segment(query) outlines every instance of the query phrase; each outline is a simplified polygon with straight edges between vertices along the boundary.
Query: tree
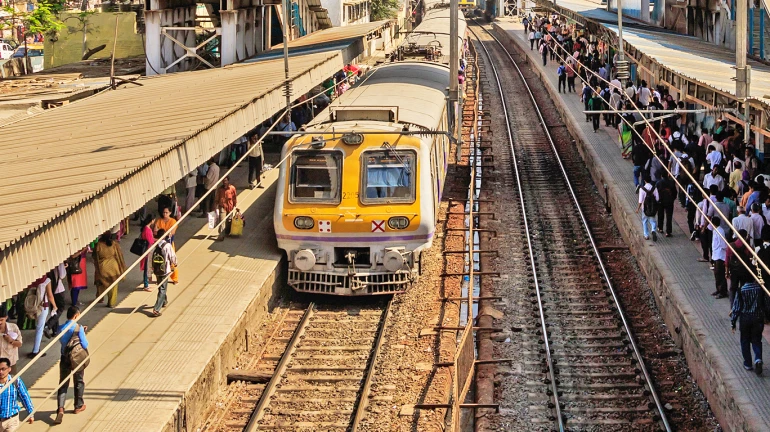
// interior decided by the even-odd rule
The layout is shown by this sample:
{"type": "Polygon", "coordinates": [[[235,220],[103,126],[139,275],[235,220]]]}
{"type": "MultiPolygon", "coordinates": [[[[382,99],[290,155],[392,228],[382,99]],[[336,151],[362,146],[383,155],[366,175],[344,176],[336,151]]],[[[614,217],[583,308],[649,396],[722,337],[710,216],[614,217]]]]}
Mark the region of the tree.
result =
{"type": "Polygon", "coordinates": [[[65,6],[64,0],[38,0],[35,10],[27,12],[17,12],[15,9],[15,2],[10,5],[6,5],[2,9],[11,14],[9,21],[7,18],[0,24],[1,28],[11,28],[15,39],[17,25],[21,24],[23,32],[25,52],[24,57],[24,65],[25,73],[27,73],[28,53],[26,38],[37,34],[42,34],[46,36],[53,35],[65,26],[58,18],[57,14],[61,12],[65,6]]]}
{"type": "Polygon", "coordinates": [[[372,0],[370,4],[371,4],[371,21],[376,21],[395,18],[397,15],[397,9],[399,5],[399,0],[372,0]]]}

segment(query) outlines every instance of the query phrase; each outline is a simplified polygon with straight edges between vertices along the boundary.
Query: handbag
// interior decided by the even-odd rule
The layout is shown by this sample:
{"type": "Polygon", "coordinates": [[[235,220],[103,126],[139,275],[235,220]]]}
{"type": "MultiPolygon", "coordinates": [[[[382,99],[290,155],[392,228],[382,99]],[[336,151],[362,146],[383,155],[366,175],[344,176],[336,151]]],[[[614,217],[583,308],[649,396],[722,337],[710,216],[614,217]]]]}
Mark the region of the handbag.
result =
{"type": "Polygon", "coordinates": [[[66,262],[67,266],[67,273],[70,275],[77,275],[82,274],[83,270],[80,266],[81,258],[79,254],[77,257],[69,257],[66,262]]]}
{"type": "Polygon", "coordinates": [[[149,246],[149,242],[142,238],[136,238],[131,245],[130,252],[136,255],[140,256],[146,252],[149,246]]]}
{"type": "Polygon", "coordinates": [[[218,220],[218,212],[216,211],[211,211],[207,213],[208,221],[208,225],[209,229],[213,229],[216,227],[218,220]]]}
{"type": "Polygon", "coordinates": [[[244,222],[244,218],[238,211],[233,217],[230,226],[230,236],[240,236],[243,234],[244,222]]]}

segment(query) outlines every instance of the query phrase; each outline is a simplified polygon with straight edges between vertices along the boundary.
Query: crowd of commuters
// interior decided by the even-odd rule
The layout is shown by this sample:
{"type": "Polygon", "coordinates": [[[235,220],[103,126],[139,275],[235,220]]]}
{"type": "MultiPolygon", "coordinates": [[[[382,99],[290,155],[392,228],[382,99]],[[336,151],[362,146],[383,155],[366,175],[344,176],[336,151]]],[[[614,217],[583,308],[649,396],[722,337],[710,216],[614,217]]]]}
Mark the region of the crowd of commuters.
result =
{"type": "Polygon", "coordinates": [[[655,111],[685,109],[687,105],[669,92],[666,86],[651,86],[644,80],[629,80],[624,86],[616,76],[617,55],[599,39],[555,16],[527,16],[522,22],[532,50],[539,49],[544,67],[550,61],[557,61],[558,92],[575,92],[574,77],[580,78],[582,89],[579,95],[586,111],[621,111],[614,114],[586,113],[585,120],[592,123],[594,132],[600,131],[602,118],[604,125],[617,133],[623,158],[630,159],[633,167],[633,181],[638,193],[637,212],[641,213],[643,238],[657,241],[659,234],[671,238],[674,208],[677,202],[686,210],[690,240],[700,242],[702,256],[699,261],[708,263],[714,275],[715,287],[712,296],[730,299],[730,314],[733,331],[739,321],[742,357],[745,369],[761,374],[763,368],[761,342],[765,319],[770,319],[770,298],[756,279],[764,283],[770,279],[758,261],[770,266],[770,177],[752,142],[745,142],[743,127],[724,118],[684,113],[656,114],[655,111]],[[759,261],[750,254],[750,247],[759,257],[759,261]],[[731,222],[735,230],[729,227],[726,220],[731,222]]]}
{"type": "MultiPolygon", "coordinates": [[[[150,251],[140,262],[142,281],[139,290],[150,291],[153,278],[157,286],[157,297],[149,316],[157,317],[168,303],[168,283],[177,284],[180,278],[176,254],[176,225],[183,212],[192,209],[205,192],[212,191],[197,207],[202,218],[214,211],[219,220],[225,219],[225,223],[219,224],[218,241],[229,233],[234,214],[238,212],[237,189],[223,173],[248,151],[248,184],[250,188],[262,188],[265,146],[270,152],[278,152],[294,131],[306,124],[352,84],[362,71],[349,66],[296,101],[290,115],[277,115],[226,147],[217,155],[162,192],[154,201],[157,205],[157,214],[151,202],[135,213],[133,220],[126,219],[35,281],[26,289],[0,305],[0,385],[9,382],[18,371],[17,363],[24,344],[22,330],[35,330],[35,336],[27,356],[31,359],[47,354],[40,351],[44,336],[50,338],[62,333],[59,368],[61,385],[58,390],[58,407],[53,424],[63,423],[64,407],[70,379],[74,380],[75,400],[73,413],[77,414],[86,409],[84,398],[85,383],[84,374],[87,363],[80,364],[82,353],[88,349],[87,328],[74,322],[80,316],[80,292],[89,288],[89,276],[87,269],[89,258],[93,268],[92,281],[98,298],[113,286],[100,302],[113,309],[118,303],[118,282],[128,268],[119,241],[128,234],[132,221],[138,222],[140,228],[130,250],[138,256],[150,251]],[[177,200],[177,185],[184,189],[184,202],[177,200]],[[272,130],[287,135],[266,135],[274,121],[278,122],[272,130]],[[60,316],[66,312],[66,321],[61,325],[60,316]]],[[[19,426],[19,402],[30,413],[34,408],[23,381],[20,377],[0,395],[0,431],[15,431],[19,426]]]]}

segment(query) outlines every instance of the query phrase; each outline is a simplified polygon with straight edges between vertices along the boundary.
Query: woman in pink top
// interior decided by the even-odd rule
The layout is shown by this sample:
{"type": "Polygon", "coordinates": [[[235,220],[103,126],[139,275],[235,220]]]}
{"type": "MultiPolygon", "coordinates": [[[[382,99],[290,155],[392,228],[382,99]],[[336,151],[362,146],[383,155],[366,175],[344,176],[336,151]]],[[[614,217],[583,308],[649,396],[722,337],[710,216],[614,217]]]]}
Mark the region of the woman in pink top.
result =
{"type": "MultiPolygon", "coordinates": [[[[153,231],[151,227],[154,222],[154,218],[149,215],[141,222],[140,237],[148,242],[148,249],[150,249],[155,242],[153,231]]],[[[149,287],[149,274],[151,270],[149,263],[149,254],[140,263],[140,268],[143,273],[143,279],[144,291],[152,291],[149,287]]]]}

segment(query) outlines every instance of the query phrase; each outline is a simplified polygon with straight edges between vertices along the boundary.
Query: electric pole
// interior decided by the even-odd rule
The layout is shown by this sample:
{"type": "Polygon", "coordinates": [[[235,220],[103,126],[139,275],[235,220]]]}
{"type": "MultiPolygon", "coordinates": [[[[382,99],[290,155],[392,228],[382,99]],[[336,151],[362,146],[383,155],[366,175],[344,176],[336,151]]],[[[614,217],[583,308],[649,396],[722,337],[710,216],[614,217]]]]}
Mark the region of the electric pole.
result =
{"type": "Polygon", "coordinates": [[[750,79],[750,68],[747,64],[747,30],[748,0],[737,0],[736,7],[736,88],[736,97],[739,101],[744,100],[745,120],[744,143],[749,143],[751,133],[750,128],[750,107],[749,103],[750,79]]]}

